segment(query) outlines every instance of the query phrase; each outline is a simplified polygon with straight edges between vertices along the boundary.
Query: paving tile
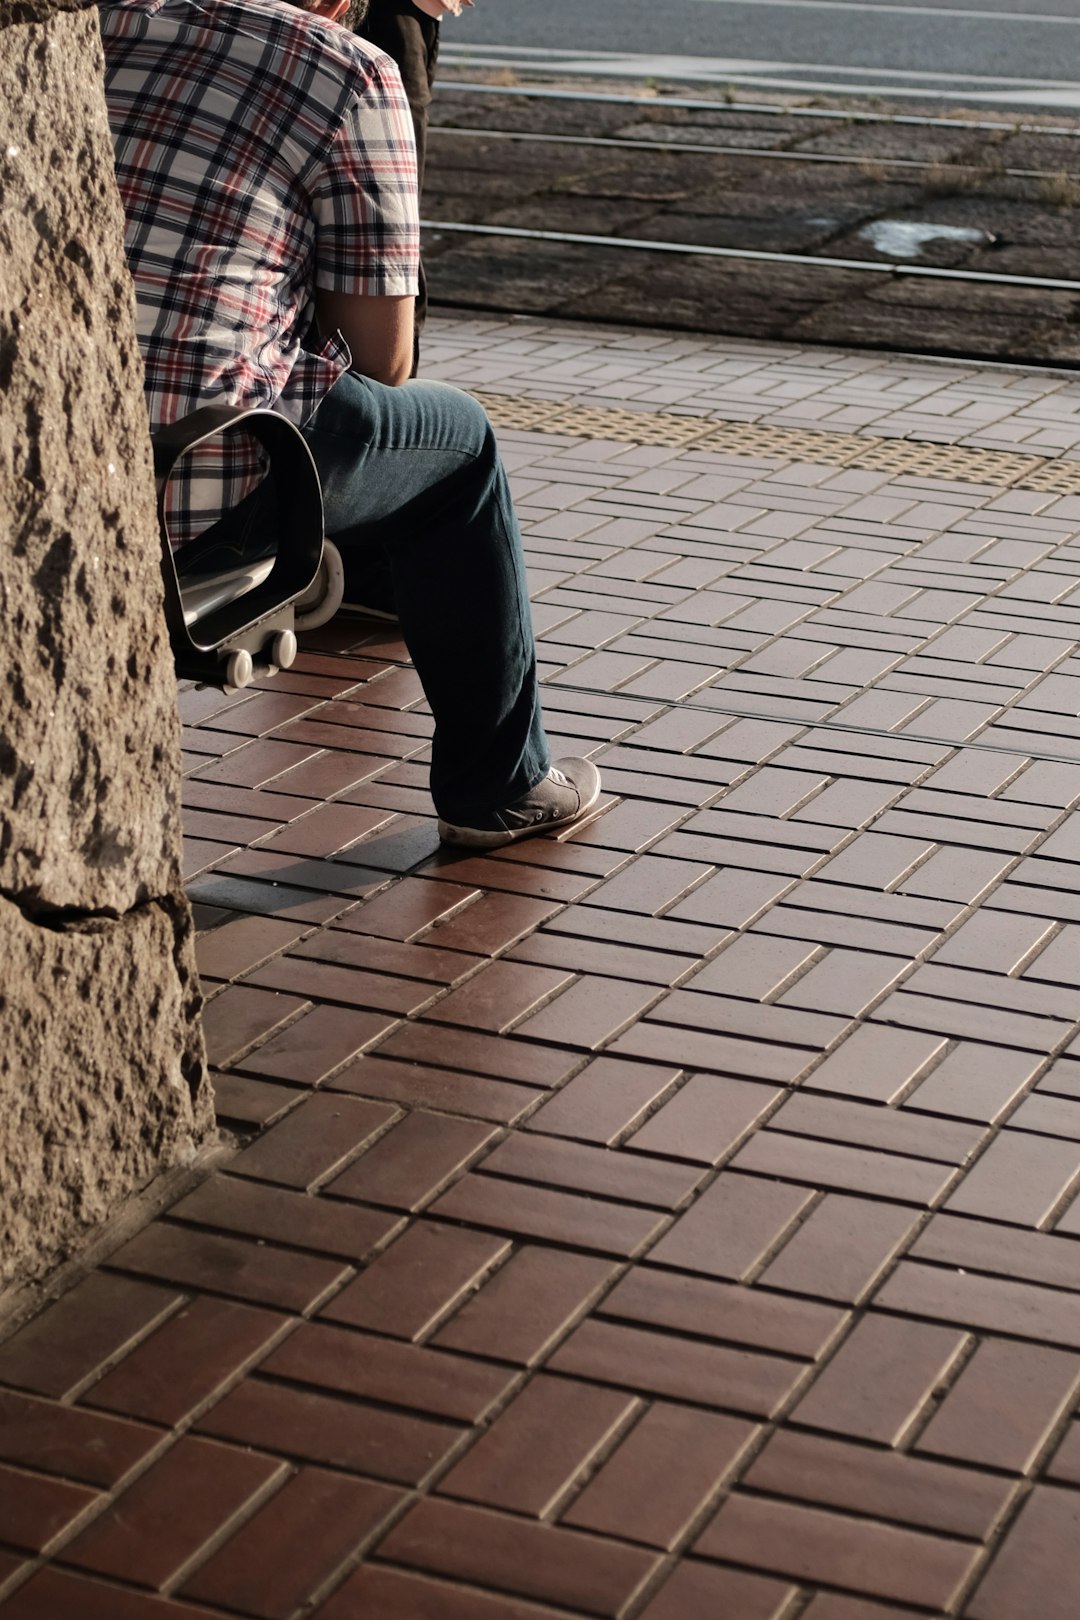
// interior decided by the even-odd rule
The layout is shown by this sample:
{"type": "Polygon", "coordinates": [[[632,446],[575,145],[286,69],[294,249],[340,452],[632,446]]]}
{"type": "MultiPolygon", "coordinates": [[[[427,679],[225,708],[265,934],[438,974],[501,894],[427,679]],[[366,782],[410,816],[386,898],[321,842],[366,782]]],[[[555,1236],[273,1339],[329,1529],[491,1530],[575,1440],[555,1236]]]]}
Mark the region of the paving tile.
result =
{"type": "Polygon", "coordinates": [[[404,877],[401,881],[367,901],[340,920],[339,925],[345,929],[386,939],[404,942],[413,939],[444,920],[461,917],[465,909],[480,896],[481,890],[471,886],[436,883],[417,877],[404,877]]]}
{"type": "Polygon", "coordinates": [[[883,1029],[865,1024],[855,1031],[817,1067],[806,1081],[806,1089],[840,1093],[840,1097],[863,1097],[870,1102],[893,1103],[948,1050],[943,1035],[922,1035],[915,1030],[883,1029]]]}
{"type": "Polygon", "coordinates": [[[845,1314],[834,1308],[702,1278],[684,1276],[640,1267],[632,1269],[597,1307],[599,1314],[642,1324],[812,1360],[824,1350],[843,1323],[845,1314]]]}
{"type": "Polygon", "coordinates": [[[830,1045],[844,1032],[846,1020],[773,1004],[755,1005],[741,999],[714,994],[700,995],[691,989],[675,989],[665,996],[650,1010],[649,1019],[691,1029],[696,1028],[731,1035],[804,1046],[815,1052],[830,1045]]]}
{"type": "Polygon", "coordinates": [[[947,1202],[948,1208],[959,1213],[1039,1227],[1080,1174],[1080,1143],[1009,1132],[992,1142],[947,1202]]]}
{"type": "Polygon", "coordinates": [[[246,1447],[258,1447],[263,1451],[411,1486],[419,1485],[457,1443],[462,1432],[459,1426],[410,1413],[386,1411],[378,1407],[249,1377],[201,1418],[199,1430],[246,1447]]]}
{"type": "Polygon", "coordinates": [[[492,1177],[469,1173],[434,1203],[432,1214],[521,1237],[577,1246],[598,1253],[627,1257],[637,1252],[665,1223],[666,1217],[657,1211],[550,1188],[514,1183],[512,1195],[508,1185],[492,1177]]]}
{"type": "Polygon", "coordinates": [[[949,1168],[894,1153],[885,1153],[809,1139],[770,1130],[752,1137],[730,1162],[732,1168],[767,1177],[782,1177],[825,1190],[865,1193],[896,1201],[927,1207],[940,1195],[955,1173],[949,1168]]]}
{"type": "Polygon", "coordinates": [[[694,884],[710,874],[711,867],[673,860],[660,856],[647,854],[640,857],[633,866],[608,879],[588,897],[586,904],[599,906],[607,910],[626,911],[644,916],[653,916],[665,910],[694,884]]]}
{"type": "Polygon", "coordinates": [[[720,942],[714,930],[704,925],[603,909],[583,903],[570,906],[546,922],[545,932],[562,933],[660,952],[695,960],[714,950],[720,942]]]}
{"type": "Polygon", "coordinates": [[[839,1143],[849,1143],[953,1165],[964,1165],[980,1145],[985,1134],[977,1125],[927,1118],[914,1113],[888,1108],[868,1107],[860,1101],[803,1092],[792,1096],[769,1119],[770,1130],[799,1134],[839,1143]]]}
{"type": "Polygon", "coordinates": [[[745,1474],[745,1483],[755,1490],[835,1509],[848,1510],[867,1517],[976,1540],[986,1539],[1013,1491],[1013,1483],[982,1472],[825,1437],[783,1430],[773,1437],[745,1474]]]}
{"type": "Polygon", "coordinates": [[[722,1616],[738,1616],[740,1620],[782,1620],[796,1593],[795,1587],[786,1582],[769,1579],[744,1571],[696,1562],[685,1562],[677,1565],[657,1595],[642,1612],[641,1620],[718,1620],[722,1616]]]}
{"type": "Polygon", "coordinates": [[[291,956],[329,964],[423,981],[432,986],[451,986],[465,978],[483,963],[482,957],[461,952],[439,949],[432,945],[401,942],[331,927],[318,932],[295,946],[291,956]]]}
{"type": "Polygon", "coordinates": [[[643,1204],[655,1209],[675,1209],[695,1186],[699,1172],[684,1165],[672,1165],[653,1158],[635,1157],[584,1144],[524,1135],[508,1137],[483,1160],[483,1172],[578,1192],[603,1199],[619,1199],[631,1204],[643,1204]]]}
{"type": "Polygon", "coordinates": [[[237,990],[256,984],[282,989],[287,986],[312,999],[392,1014],[413,1014],[432,999],[436,986],[398,975],[309,960],[294,954],[278,958],[253,972],[245,986],[232,987],[237,990]]]}
{"type": "Polygon", "coordinates": [[[608,1146],[643,1118],[649,1109],[679,1077],[680,1070],[603,1057],[590,1062],[532,1116],[526,1125],[528,1129],[608,1146]]]}
{"type": "Polygon", "coordinates": [[[386,1486],[308,1467],[291,1477],[279,1492],[182,1585],[182,1596],[224,1606],[264,1620],[287,1620],[402,1500],[403,1493],[386,1486]]]}
{"type": "Polygon", "coordinates": [[[812,1008],[819,1012],[836,1014],[851,1018],[865,1014],[879,997],[905,973],[905,966],[897,958],[835,948],[780,996],[778,1005],[785,1007],[812,1008]]]}
{"type": "Polygon", "coordinates": [[[102,1488],[111,1488],[160,1442],[160,1431],[147,1426],[34,1398],[10,1391],[0,1391],[0,1459],[7,1463],[102,1488]]]}
{"type": "Polygon", "coordinates": [[[1039,1070],[1042,1060],[1030,1054],[962,1040],[953,1045],[944,1057],[904,1099],[904,1107],[944,1116],[990,1123],[997,1119],[1039,1070]]]}
{"type": "Polygon", "coordinates": [[[792,1413],[794,1421],[855,1438],[892,1445],[898,1444],[933,1394],[939,1381],[947,1376],[966,1347],[965,1335],[945,1328],[914,1321],[901,1321],[882,1316],[869,1316],[860,1321],[792,1413]]]}
{"type": "Polygon", "coordinates": [[[380,1099],[412,1108],[425,1108],[500,1124],[512,1124],[542,1096],[543,1092],[533,1087],[490,1079],[483,1075],[457,1072],[407,1061],[388,1061],[379,1056],[369,1056],[335,1075],[328,1084],[330,1089],[380,1099]]]}
{"type": "MultiPolygon", "coordinates": [[[[324,1189],[332,1196],[385,1205],[397,1210],[414,1212],[463,1170],[480,1152],[496,1133],[493,1126],[461,1120],[445,1115],[420,1111],[408,1114],[324,1189]]],[[[362,1212],[352,1212],[351,1219],[362,1212]]]]}
{"type": "Polygon", "coordinates": [[[792,1504],[735,1496],[727,1502],[696,1544],[696,1551],[708,1557],[728,1559],[801,1580],[833,1585],[939,1610],[947,1607],[975,1562],[978,1549],[971,1544],[792,1504]]]}
{"type": "Polygon", "coordinates": [[[263,917],[236,917],[200,936],[197,945],[197,961],[200,975],[227,980],[238,977],[295,942],[306,932],[304,925],[263,917]]]}
{"type": "Polygon", "coordinates": [[[658,1402],[649,1407],[617,1449],[562,1516],[560,1523],[668,1550],[681,1537],[757,1433],[752,1423],[717,1413],[703,1413],[693,1408],[658,1402]]]}
{"type": "Polygon", "coordinates": [[[828,1193],[815,1205],[757,1279],[765,1286],[849,1304],[860,1303],[886,1267],[916,1232],[920,1219],[909,1206],[828,1193]]]}
{"type": "Polygon", "coordinates": [[[509,1241],[489,1234],[452,1228],[430,1221],[417,1222],[327,1306],[325,1314],[335,1321],[411,1340],[419,1336],[484,1277],[510,1249],[509,1241]]]}
{"type": "Polygon", "coordinates": [[[87,1529],[64,1549],[64,1561],[84,1570],[114,1576],[156,1589],[163,1587],[219,1530],[238,1520],[269,1490],[284,1479],[286,1468],[280,1460],[187,1434],[87,1529]]]}
{"type": "Polygon", "coordinates": [[[1012,1620],[1018,1613],[1037,1612],[1043,1620],[1066,1620],[1074,1613],[1076,1584],[1080,1574],[1080,1496],[1075,1492],[1049,1486],[1036,1486],[964,1612],[974,1620],[1012,1620]]]}
{"type": "Polygon", "coordinates": [[[665,914],[674,919],[698,922],[712,927],[741,928],[752,922],[792,887],[790,879],[763,872],[741,870],[730,868],[716,874],[671,907],[665,914]]]}
{"type": "Polygon", "coordinates": [[[0,1347],[0,1382],[57,1399],[69,1394],[132,1347],[162,1322],[184,1301],[177,1291],[128,1278],[96,1272],[39,1314],[0,1347]]]}
{"type": "Polygon", "coordinates": [[[764,1001],[778,994],[789,985],[821,955],[821,948],[799,941],[745,933],[739,936],[687,982],[689,988],[764,1001]]]}
{"type": "Polygon", "coordinates": [[[225,1067],[257,1041],[268,1036],[281,1025],[305,1009],[306,1001],[302,996],[282,994],[245,985],[232,985],[213,998],[204,1009],[203,1025],[208,1061],[214,1065],[225,1067]]]}
{"type": "Polygon", "coordinates": [[[254,1303],[300,1312],[311,1308],[326,1292],[349,1276],[349,1268],[338,1260],[298,1254],[285,1249],[160,1222],[148,1227],[110,1257],[110,1264],[121,1270],[149,1276],[187,1288],[221,1294],[254,1303]]]}
{"type": "Polygon", "coordinates": [[[266,1082],[235,1073],[212,1072],[211,1079],[213,1088],[215,1113],[218,1120],[234,1121],[249,1127],[258,1127],[270,1124],[297,1103],[303,1094],[298,1088],[266,1082]]]}
{"type": "Polygon", "coordinates": [[[922,1231],[912,1250],[913,1256],[958,1268],[1026,1280],[1072,1291],[1080,1291],[1080,1274],[1077,1270],[1075,1248],[1071,1242],[1049,1234],[991,1224],[981,1220],[948,1214],[941,1214],[934,1217],[922,1231]]]}
{"type": "Polygon", "coordinates": [[[259,1046],[237,1059],[237,1067],[247,1074],[265,1076],[304,1085],[316,1085],[392,1028],[397,1020],[395,1014],[364,1012],[352,1007],[323,1005],[314,1007],[259,1046]]]}
{"type": "MultiPolygon", "coordinates": [[[[533,898],[528,895],[488,891],[468,905],[438,919],[424,939],[442,948],[494,956],[537,927],[559,909],[556,902],[533,898]]],[[[439,883],[433,887],[454,891],[452,885],[439,883]]],[[[358,915],[363,918],[366,907],[358,915]]]]}
{"type": "Polygon", "coordinates": [[[1011,974],[1030,958],[1033,952],[1053,935],[1053,925],[1044,919],[1030,918],[982,910],[961,926],[935,954],[934,961],[985,971],[1011,974]]]}
{"type": "Polygon", "coordinates": [[[371,1564],[361,1567],[317,1613],[318,1620],[356,1620],[356,1616],[370,1614],[382,1620],[415,1620],[421,1615],[427,1620],[559,1620],[556,1611],[524,1601],[483,1592],[472,1586],[445,1583],[422,1576],[371,1564]]]}
{"type": "Polygon", "coordinates": [[[63,1480],[29,1473],[0,1464],[0,1516],[5,1542],[26,1552],[43,1553],[88,1509],[101,1499],[96,1489],[63,1480]]]}
{"type": "Polygon", "coordinates": [[[289,1322],[289,1317],[232,1301],[206,1296],[193,1299],[129,1353],[82,1395],[83,1404],[168,1426],[175,1425],[229,1385],[272,1344],[289,1322]]]}
{"type": "Polygon", "coordinates": [[[694,1076],[657,1109],[627,1140],[626,1146],[632,1151],[658,1154],[705,1165],[717,1164],[751,1128],[758,1124],[780,1094],[776,1089],[748,1081],[729,1080],[721,1076],[694,1076]]]}
{"type": "Polygon", "coordinates": [[[590,973],[557,994],[554,1000],[516,1025],[516,1033],[527,1037],[595,1050],[636,1020],[658,998],[658,988],[590,973]]]}
{"type": "Polygon", "coordinates": [[[804,1188],[724,1172],[649,1252],[650,1262],[734,1280],[743,1279],[783,1237],[813,1196],[804,1188]]]}
{"type": "MultiPolygon", "coordinates": [[[[273,852],[322,858],[340,856],[359,840],[392,820],[392,811],[366,808],[340,802],[332,802],[317,806],[286,826],[263,846],[273,852]]],[[[288,780],[297,783],[294,775],[288,780]]]]}
{"type": "MultiPolygon", "coordinates": [[[[521,1392],[440,1483],[440,1493],[537,1518],[545,1518],[578,1477],[631,1421],[641,1404],[634,1396],[563,1378],[539,1375],[521,1392]]],[[[637,1539],[630,1528],[608,1530],[619,1539],[637,1539]]],[[[584,1524],[580,1527],[603,1530],[603,1526],[584,1524]]]]}
{"type": "Polygon", "coordinates": [[[551,1369],[599,1382],[672,1399],[727,1409],[758,1417],[770,1417],[800,1380],[801,1367],[776,1357],[678,1338],[671,1335],[592,1319],[578,1328],[548,1362],[551,1369]]]}
{"type": "Polygon", "coordinates": [[[288,1245],[356,1262],[364,1260],[399,1225],[398,1218],[381,1211],[353,1208],[283,1188],[242,1181],[231,1175],[217,1175],[208,1179],[193,1193],[172,1207],[173,1218],[206,1227],[288,1245]]]}
{"type": "Polygon", "coordinates": [[[289,883],[260,882],[231,872],[212,872],[198,878],[187,887],[189,900],[212,906],[223,906],[262,917],[278,917],[296,922],[322,923],[337,915],[347,902],[325,894],[317,894],[289,883]]]}
{"type": "Polygon", "coordinates": [[[425,868],[425,877],[527,897],[535,901],[571,903],[589,891],[595,883],[594,877],[572,871],[553,869],[530,864],[524,859],[510,861],[490,857],[445,853],[425,868]]]}
{"type": "Polygon", "coordinates": [[[1021,1473],[1026,1472],[1063,1413],[1075,1397],[1080,1379],[1080,1358],[1040,1346],[989,1339],[982,1342],[917,1440],[919,1451],[1021,1473]]]}
{"type": "Polygon", "coordinates": [[[653,1568],[657,1555],[625,1544],[445,1501],[430,1500],[419,1504],[382,1542],[379,1554],[396,1562],[540,1600],[547,1600],[613,1620],[653,1568]]]}
{"type": "MultiPolygon", "coordinates": [[[[963,1270],[944,1269],[904,1260],[880,1289],[876,1302],[884,1308],[991,1333],[999,1333],[1071,1349],[1080,1349],[1080,1299],[1059,1290],[1003,1278],[966,1274],[963,1270]]],[[[1072,1276],[1075,1284],[1075,1257],[1071,1256],[1072,1276]]]]}
{"type": "Polygon", "coordinates": [[[541,1086],[552,1086],[564,1079],[578,1066],[581,1059],[534,1044],[507,1040],[478,1028],[459,1030],[421,1022],[404,1025],[380,1046],[379,1057],[387,1056],[471,1071],[503,1080],[541,1086]]]}
{"type": "Polygon", "coordinates": [[[805,1049],[701,1031],[692,1031],[649,1020],[643,1020],[615,1039],[611,1049],[613,1053],[668,1063],[676,1059],[686,1068],[727,1076],[736,1075],[785,1083],[793,1082],[806,1067],[809,1060],[805,1049]]]}
{"type": "MultiPolygon", "coordinates": [[[[1008,1118],[1008,1130],[1030,1131],[1067,1140],[1080,1140],[1080,1113],[1076,1099],[1037,1094],[1025,1098],[1008,1118]]],[[[1057,1230],[1071,1230],[1069,1216],[1075,1205],[1075,1200],[1066,1215],[1056,1223],[1057,1230]]]]}
{"type": "Polygon", "coordinates": [[[478,1423],[514,1380],[505,1367],[442,1351],[359,1333],[321,1323],[304,1323],[260,1364],[261,1374],[468,1423],[478,1423]]]}
{"type": "Polygon", "coordinates": [[[179,1606],[137,1590],[45,1566],[4,1602],[5,1620],[56,1620],[57,1616],[78,1616],[78,1620],[216,1620],[211,1610],[189,1605],[179,1606]]]}
{"type": "Polygon", "coordinates": [[[614,1262],[552,1248],[523,1245],[469,1298],[434,1336],[432,1343],[525,1366],[535,1363],[558,1337],[575,1324],[617,1269],[614,1262]]]}
{"type": "Polygon", "coordinates": [[[809,1620],[917,1620],[916,1611],[906,1608],[900,1609],[893,1605],[882,1605],[866,1599],[854,1598],[835,1593],[818,1593],[812,1600],[805,1613],[809,1620]]]}
{"type": "Polygon", "coordinates": [[[312,1096],[230,1162],[230,1174],[273,1182],[300,1190],[326,1179],[398,1117],[394,1107],[334,1093],[312,1096]]]}
{"type": "Polygon", "coordinates": [[[1063,1439],[1051,1458],[1046,1470],[1048,1478],[1075,1485],[1080,1483],[1080,1425],[1074,1421],[1069,1426],[1063,1439]]]}

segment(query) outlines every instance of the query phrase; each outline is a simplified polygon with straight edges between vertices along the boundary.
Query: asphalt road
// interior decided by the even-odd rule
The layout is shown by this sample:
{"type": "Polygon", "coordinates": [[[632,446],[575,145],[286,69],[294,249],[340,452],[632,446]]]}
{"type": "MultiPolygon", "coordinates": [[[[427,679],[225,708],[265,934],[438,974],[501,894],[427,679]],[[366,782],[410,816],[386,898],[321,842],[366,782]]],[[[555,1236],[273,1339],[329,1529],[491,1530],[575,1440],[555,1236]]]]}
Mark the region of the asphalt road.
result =
{"type": "Polygon", "coordinates": [[[998,0],[968,7],[935,0],[905,5],[892,0],[663,0],[595,0],[584,6],[577,0],[478,0],[475,9],[443,24],[443,54],[446,64],[610,75],[614,77],[696,79],[739,87],[838,94],[863,93],[885,97],[1064,110],[1080,110],[1080,0],[998,0]]]}

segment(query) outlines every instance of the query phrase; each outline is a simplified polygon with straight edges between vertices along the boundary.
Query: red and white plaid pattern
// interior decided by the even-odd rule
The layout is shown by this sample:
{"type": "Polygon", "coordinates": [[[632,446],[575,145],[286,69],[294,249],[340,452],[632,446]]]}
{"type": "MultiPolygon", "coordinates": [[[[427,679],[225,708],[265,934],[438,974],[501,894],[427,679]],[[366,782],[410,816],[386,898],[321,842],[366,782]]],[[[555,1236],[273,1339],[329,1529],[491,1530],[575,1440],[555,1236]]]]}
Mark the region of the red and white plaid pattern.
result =
{"type": "MultiPolygon", "coordinates": [[[[411,119],[396,67],[388,57],[344,28],[279,0],[106,0],[99,6],[106,61],[106,91],[119,186],[127,218],[125,247],[135,286],[151,428],[167,424],[208,402],[273,407],[299,425],[306,421],[350,361],[341,339],[321,340],[314,331],[314,289],[385,297],[416,294],[419,241],[415,154],[411,119]]],[[[258,480],[257,457],[234,441],[201,460],[170,498],[173,543],[191,538],[239,500],[258,480]]]]}

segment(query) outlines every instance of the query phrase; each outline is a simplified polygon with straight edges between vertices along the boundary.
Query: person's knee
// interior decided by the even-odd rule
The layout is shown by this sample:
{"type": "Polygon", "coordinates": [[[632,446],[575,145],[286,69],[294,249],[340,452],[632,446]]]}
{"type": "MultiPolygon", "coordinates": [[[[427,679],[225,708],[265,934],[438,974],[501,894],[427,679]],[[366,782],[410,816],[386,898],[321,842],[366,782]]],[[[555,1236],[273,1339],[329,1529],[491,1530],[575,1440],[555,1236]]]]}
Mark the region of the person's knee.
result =
{"type": "Polygon", "coordinates": [[[485,410],[473,396],[450,384],[439,381],[424,381],[409,387],[421,387],[430,391],[430,405],[451,424],[454,439],[460,448],[478,459],[487,462],[498,461],[498,451],[494,430],[485,410]]]}

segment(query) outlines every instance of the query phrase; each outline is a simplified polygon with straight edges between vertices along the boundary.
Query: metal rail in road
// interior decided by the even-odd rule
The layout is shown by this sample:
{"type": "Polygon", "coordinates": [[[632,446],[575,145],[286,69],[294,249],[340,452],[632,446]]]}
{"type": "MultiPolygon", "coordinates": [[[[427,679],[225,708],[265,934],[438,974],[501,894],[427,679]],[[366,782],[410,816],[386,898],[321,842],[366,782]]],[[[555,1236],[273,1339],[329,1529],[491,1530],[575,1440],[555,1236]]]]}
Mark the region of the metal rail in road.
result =
{"type": "Polygon", "coordinates": [[[912,114],[888,114],[850,109],[792,106],[664,95],[636,96],[608,92],[558,89],[544,86],[504,86],[449,79],[442,81],[445,92],[605,103],[646,108],[677,108],[702,111],[727,111],[799,118],[879,124],[1057,136],[1075,139],[1080,135],[1080,126],[1055,126],[1023,120],[981,120],[912,114]]]}
{"type": "Polygon", "coordinates": [[[1063,291],[1080,294],[1080,281],[1046,277],[1011,275],[891,262],[870,261],[744,249],[528,228],[464,223],[453,221],[423,220],[420,227],[427,231],[542,241],[625,250],[670,253],[689,256],[784,264],[810,269],[833,269],[903,278],[937,279],[1003,287],[1063,291]]]}

